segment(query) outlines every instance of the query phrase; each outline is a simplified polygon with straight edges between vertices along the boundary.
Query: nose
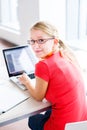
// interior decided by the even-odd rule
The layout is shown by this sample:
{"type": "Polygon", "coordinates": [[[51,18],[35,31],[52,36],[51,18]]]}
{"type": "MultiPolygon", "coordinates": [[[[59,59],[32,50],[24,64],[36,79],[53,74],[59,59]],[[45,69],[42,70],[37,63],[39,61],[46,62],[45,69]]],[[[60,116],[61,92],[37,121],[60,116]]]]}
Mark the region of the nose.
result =
{"type": "Polygon", "coordinates": [[[40,47],[40,43],[39,45],[37,41],[36,40],[33,46],[38,47],[40,47]]]}
{"type": "Polygon", "coordinates": [[[37,49],[40,48],[40,43],[39,45],[36,41],[32,47],[35,51],[37,49]]]}

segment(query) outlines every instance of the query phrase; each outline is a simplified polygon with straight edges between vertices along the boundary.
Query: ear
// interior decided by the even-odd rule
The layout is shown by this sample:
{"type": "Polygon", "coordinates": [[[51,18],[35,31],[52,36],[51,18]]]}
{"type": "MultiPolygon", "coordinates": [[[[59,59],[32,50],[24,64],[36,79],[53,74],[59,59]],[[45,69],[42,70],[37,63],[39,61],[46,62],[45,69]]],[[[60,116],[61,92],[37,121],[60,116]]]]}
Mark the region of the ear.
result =
{"type": "Polygon", "coordinates": [[[58,43],[58,39],[54,39],[54,43],[57,44],[58,43]]]}

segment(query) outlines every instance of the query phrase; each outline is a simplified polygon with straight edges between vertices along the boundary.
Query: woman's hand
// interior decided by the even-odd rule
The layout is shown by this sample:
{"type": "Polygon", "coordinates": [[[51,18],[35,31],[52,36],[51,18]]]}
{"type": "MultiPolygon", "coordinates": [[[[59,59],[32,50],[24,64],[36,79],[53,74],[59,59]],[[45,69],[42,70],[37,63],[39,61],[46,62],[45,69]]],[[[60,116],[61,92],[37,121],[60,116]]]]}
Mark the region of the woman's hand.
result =
{"type": "Polygon", "coordinates": [[[31,84],[29,76],[25,73],[23,73],[18,79],[21,83],[22,84],[26,86],[27,88],[27,85],[31,84]]]}
{"type": "Polygon", "coordinates": [[[31,79],[26,75],[28,74],[24,73],[19,77],[19,81],[26,86],[26,87],[29,91],[29,92],[32,96],[33,97],[37,100],[40,101],[44,99],[47,89],[48,85],[48,82],[36,76],[35,80],[36,78],[35,84],[36,85],[32,84],[31,79]]]}

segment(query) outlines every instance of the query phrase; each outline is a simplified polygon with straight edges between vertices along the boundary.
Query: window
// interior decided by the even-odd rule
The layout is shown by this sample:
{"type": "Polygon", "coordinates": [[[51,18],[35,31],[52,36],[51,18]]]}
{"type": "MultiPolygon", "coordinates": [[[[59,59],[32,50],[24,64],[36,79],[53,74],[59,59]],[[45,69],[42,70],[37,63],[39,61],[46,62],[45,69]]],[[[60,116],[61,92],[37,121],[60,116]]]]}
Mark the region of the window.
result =
{"type": "Polygon", "coordinates": [[[0,20],[0,24],[5,27],[7,27],[11,29],[14,29],[19,30],[19,26],[17,14],[17,0],[0,0],[0,4],[1,8],[0,11],[1,12],[0,16],[1,16],[0,20]]]}
{"type": "Polygon", "coordinates": [[[80,38],[84,38],[87,37],[87,0],[80,0],[80,11],[79,24],[79,36],[80,38]]]}
{"type": "Polygon", "coordinates": [[[87,0],[66,0],[66,39],[69,40],[82,39],[87,38],[87,0]]]}

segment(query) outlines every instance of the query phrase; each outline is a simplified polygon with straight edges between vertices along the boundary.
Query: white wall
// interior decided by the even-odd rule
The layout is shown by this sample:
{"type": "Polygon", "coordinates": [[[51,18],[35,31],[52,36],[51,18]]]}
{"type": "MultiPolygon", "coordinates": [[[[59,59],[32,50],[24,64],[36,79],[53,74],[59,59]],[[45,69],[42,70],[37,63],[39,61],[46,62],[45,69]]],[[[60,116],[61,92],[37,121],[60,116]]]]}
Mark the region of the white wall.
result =
{"type": "Polygon", "coordinates": [[[0,26],[0,37],[4,38],[14,43],[19,44],[25,44],[28,38],[29,38],[28,34],[29,36],[29,29],[33,23],[34,23],[39,20],[43,20],[52,22],[54,24],[58,27],[59,33],[60,34],[62,34],[62,37],[65,38],[65,20],[66,22],[65,17],[65,1],[67,0],[60,0],[62,1],[58,0],[18,0],[18,9],[17,11],[20,28],[20,30],[18,31],[14,31],[10,29],[6,28],[4,28],[0,26]]]}
{"type": "Polygon", "coordinates": [[[39,18],[39,9],[38,5],[39,6],[38,2],[40,1],[37,0],[18,0],[18,9],[17,11],[20,28],[20,30],[18,31],[11,30],[11,29],[0,26],[0,37],[8,40],[9,41],[10,41],[17,44],[25,44],[28,38],[29,30],[30,27],[32,23],[38,20],[39,18]]]}
{"type": "Polygon", "coordinates": [[[59,32],[60,37],[64,38],[65,40],[65,33],[66,19],[66,0],[39,0],[40,14],[40,20],[45,20],[49,21],[57,27],[59,32]]]}

